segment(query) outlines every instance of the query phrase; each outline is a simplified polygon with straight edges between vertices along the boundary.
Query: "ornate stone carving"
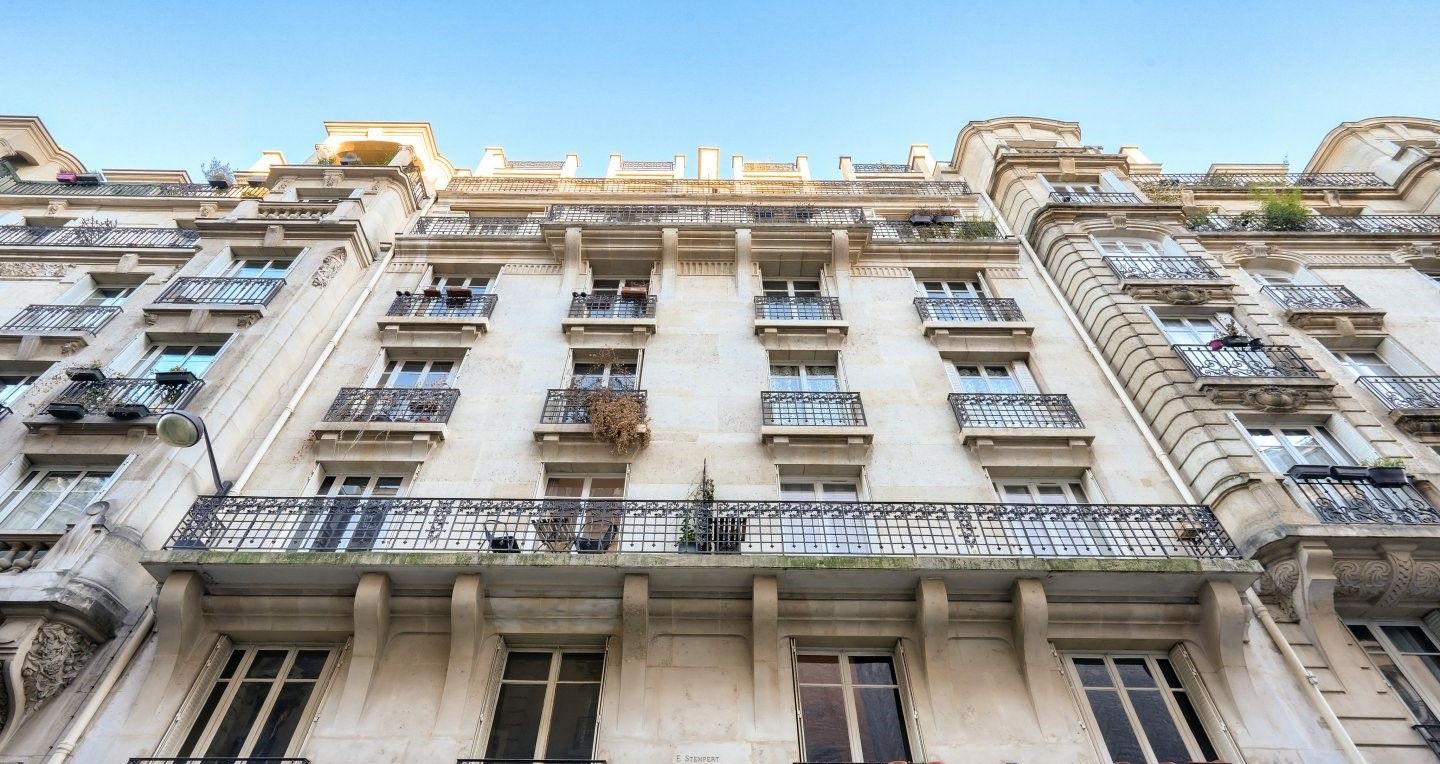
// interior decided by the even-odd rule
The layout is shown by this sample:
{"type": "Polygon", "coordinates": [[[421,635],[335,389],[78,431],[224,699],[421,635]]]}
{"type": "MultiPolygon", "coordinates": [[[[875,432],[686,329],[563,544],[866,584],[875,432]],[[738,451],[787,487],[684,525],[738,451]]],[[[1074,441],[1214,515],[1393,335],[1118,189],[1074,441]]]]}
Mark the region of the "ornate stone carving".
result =
{"type": "Polygon", "coordinates": [[[322,183],[324,187],[329,188],[337,187],[344,178],[344,171],[336,170],[327,170],[322,173],[322,183]]]}
{"type": "Polygon", "coordinates": [[[143,313],[143,319],[146,326],[154,326],[158,321],[158,315],[150,312],[143,313]]]}
{"type": "Polygon", "coordinates": [[[214,218],[218,212],[218,204],[213,202],[209,202],[200,204],[198,218],[214,218]]]}
{"type": "Polygon", "coordinates": [[[1241,394],[1241,402],[1248,407],[1270,412],[1287,412],[1296,410],[1305,405],[1310,395],[1304,390],[1285,388],[1272,385],[1246,390],[1241,394]]]}
{"type": "Polygon", "coordinates": [[[1204,289],[1198,289],[1192,286],[1182,285],[1175,285],[1158,290],[1156,296],[1167,303],[1178,305],[1190,305],[1201,304],[1207,301],[1209,296],[1209,291],[1204,289]]]}
{"type": "Polygon", "coordinates": [[[286,177],[281,179],[271,188],[271,192],[278,193],[288,190],[290,183],[290,177],[286,177]]]}
{"type": "Polygon", "coordinates": [[[0,262],[0,278],[63,278],[73,266],[67,263],[21,262],[0,262]]]}
{"type": "Polygon", "coordinates": [[[1385,593],[1389,585],[1391,574],[1391,564],[1383,560],[1340,560],[1335,562],[1334,567],[1336,578],[1336,597],[1374,599],[1385,593]]]}
{"type": "Polygon", "coordinates": [[[21,671],[26,701],[33,708],[63,690],[81,671],[97,649],[97,644],[77,628],[63,622],[49,621],[40,627],[25,658],[21,671]]]}
{"type": "Polygon", "coordinates": [[[246,328],[253,325],[256,321],[258,317],[256,314],[245,314],[238,317],[236,323],[237,328],[246,328]]]}
{"type": "Polygon", "coordinates": [[[60,345],[60,352],[62,356],[72,355],[80,351],[84,346],[80,341],[71,341],[60,345]]]}
{"type": "Polygon", "coordinates": [[[1254,584],[1255,590],[1263,602],[1281,612],[1287,620],[1294,621],[1298,619],[1292,596],[1299,580],[1299,571],[1297,562],[1293,558],[1277,561],[1267,566],[1264,573],[1254,584]]]}
{"type": "Polygon", "coordinates": [[[57,216],[63,214],[68,206],[68,200],[60,199],[49,200],[46,214],[50,216],[57,216]]]}
{"type": "Polygon", "coordinates": [[[339,271],[346,259],[346,254],[344,248],[335,248],[324,258],[312,277],[311,284],[316,287],[325,287],[333,276],[339,271]]]}

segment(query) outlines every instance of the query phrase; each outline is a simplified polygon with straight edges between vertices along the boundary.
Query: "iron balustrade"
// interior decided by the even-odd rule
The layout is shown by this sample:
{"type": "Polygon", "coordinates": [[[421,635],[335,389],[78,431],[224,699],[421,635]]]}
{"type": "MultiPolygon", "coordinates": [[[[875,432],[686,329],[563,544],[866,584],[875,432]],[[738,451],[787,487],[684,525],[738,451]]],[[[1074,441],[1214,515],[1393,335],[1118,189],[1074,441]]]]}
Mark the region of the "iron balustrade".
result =
{"type": "Polygon", "coordinates": [[[1350,481],[1331,478],[1299,479],[1288,478],[1299,491],[1315,514],[1325,523],[1360,524],[1387,524],[1408,525],[1440,523],[1440,512],[1412,485],[1392,487],[1378,486],[1366,481],[1350,481]]]}
{"type": "Polygon", "coordinates": [[[707,555],[922,556],[1170,558],[1240,558],[1235,545],[1209,507],[1196,505],[976,504],[859,502],[718,502],[636,500],[311,497],[232,496],[198,498],[164,547],[179,550],[352,552],[637,553],[677,553],[685,550],[707,555]]]}
{"type": "Polygon", "coordinates": [[[540,420],[541,424],[590,424],[589,406],[590,396],[598,394],[629,397],[644,406],[647,404],[647,391],[633,389],[633,377],[627,382],[618,382],[614,379],[609,387],[597,389],[581,388],[548,389],[540,420]]]}
{"type": "Polygon", "coordinates": [[[205,184],[165,183],[131,183],[67,184],[58,182],[21,180],[13,174],[0,171],[0,195],[80,196],[135,197],[182,197],[245,198],[263,197],[269,190],[262,186],[234,185],[221,189],[205,184]]]}
{"type": "Polygon", "coordinates": [[[194,303],[236,305],[268,305],[286,282],[281,278],[213,277],[182,277],[174,280],[154,302],[164,304],[189,304],[194,303]]]}
{"type": "Polygon", "coordinates": [[[992,240],[1004,238],[994,221],[976,219],[966,219],[955,222],[916,226],[908,221],[872,220],[872,241],[896,241],[902,243],[910,243],[924,241],[953,241],[992,240]]]}
{"type": "Polygon", "coordinates": [[[621,170],[644,171],[674,171],[674,161],[642,161],[622,160],[621,165],[621,170]]]}
{"type": "Polygon", "coordinates": [[[867,226],[862,209],[853,207],[777,206],[644,205],[551,205],[545,222],[564,224],[635,225],[705,225],[738,226],[773,225],[839,227],[867,226]]]}
{"type": "Polygon", "coordinates": [[[1080,429],[1085,426],[1066,394],[951,393],[948,399],[960,427],[1038,428],[1080,429]]]}
{"type": "Polygon", "coordinates": [[[310,764],[310,759],[306,758],[252,757],[218,757],[206,756],[204,757],[171,757],[167,758],[147,757],[141,758],[133,757],[128,760],[129,764],[310,764]]]}
{"type": "Polygon", "coordinates": [[[863,427],[867,423],[859,392],[848,392],[761,391],[762,423],[768,426],[845,427],[863,427]]]}
{"type": "Polygon", "coordinates": [[[157,415],[184,408],[203,386],[203,381],[198,379],[184,384],[164,384],[150,378],[114,378],[97,381],[71,381],[47,406],[46,411],[53,416],[70,412],[80,415],[109,415],[116,418],[129,419],[157,415]]]}
{"type": "Polygon", "coordinates": [[[986,297],[966,298],[948,298],[916,297],[914,303],[921,320],[925,322],[958,322],[967,323],[990,322],[1016,322],[1024,320],[1024,316],[1015,299],[986,297]]]}
{"type": "Polygon", "coordinates": [[[830,321],[843,321],[842,314],[838,298],[818,296],[761,295],[754,298],[755,310],[755,318],[763,320],[830,321]]]}
{"type": "Polygon", "coordinates": [[[13,411],[9,406],[5,405],[0,405],[0,421],[14,413],[13,411]]]}
{"type": "Polygon", "coordinates": [[[345,387],[340,390],[325,416],[326,422],[392,422],[415,423],[445,423],[450,418],[459,395],[459,390],[454,388],[363,388],[345,387]]]}
{"type": "Polygon", "coordinates": [[[1216,280],[1221,278],[1205,259],[1197,256],[1165,256],[1161,257],[1141,256],[1105,256],[1105,262],[1112,272],[1121,279],[1147,279],[1184,281],[1195,280],[1216,280]]]}
{"type": "Polygon", "coordinates": [[[1144,189],[1149,186],[1187,188],[1250,190],[1252,186],[1275,187],[1324,188],[1391,188],[1390,184],[1373,173],[1185,173],[1179,174],[1158,174],[1130,175],[1128,179],[1144,189]]]}
{"type": "Polygon", "coordinates": [[[1205,345],[1174,345],[1174,349],[1193,375],[1198,378],[1230,377],[1235,378],[1298,378],[1311,379],[1318,378],[1317,372],[1309,368],[1294,350],[1288,347],[1235,348],[1225,347],[1214,351],[1205,345]]]}
{"type": "Polygon", "coordinates": [[[726,180],[619,178],[517,178],[467,177],[452,178],[444,192],[451,194],[573,194],[577,193],[618,194],[646,194],[672,196],[891,196],[942,197],[969,196],[974,194],[964,181],[892,180],[819,181],[785,180],[726,180]]]}
{"type": "Polygon", "coordinates": [[[1440,409],[1440,377],[1366,376],[1359,379],[1360,384],[1364,387],[1391,411],[1403,410],[1440,409]]]}
{"type": "Polygon", "coordinates": [[[1004,145],[997,147],[996,156],[1008,154],[1049,156],[1062,155],[1101,155],[1105,153],[1102,146],[1095,145],[1044,147],[1022,147],[1004,145]]]}
{"type": "Polygon", "coordinates": [[[199,231],[186,229],[104,226],[34,226],[6,225],[0,227],[0,246],[56,246],[154,248],[190,248],[198,245],[199,231]]]}
{"type": "Polygon", "coordinates": [[[422,172],[418,166],[413,163],[402,168],[402,173],[405,179],[411,195],[413,204],[417,210],[421,209],[429,195],[426,190],[422,172]]]}
{"type": "Polygon", "coordinates": [[[415,235],[469,237],[537,237],[541,235],[540,220],[532,218],[512,217],[425,216],[418,219],[411,232],[415,235]]]}
{"type": "Polygon", "coordinates": [[[1346,287],[1326,285],[1306,286],[1282,285],[1284,286],[1265,286],[1261,291],[1282,307],[1293,309],[1334,309],[1369,308],[1367,304],[1346,287]]]}
{"type": "Polygon", "coordinates": [[[657,298],[653,295],[645,297],[628,297],[612,294],[594,294],[578,293],[573,295],[567,318],[600,319],[654,319],[656,314],[657,298]]]}
{"type": "Polygon", "coordinates": [[[854,163],[852,166],[854,171],[860,173],[900,173],[911,172],[909,165],[898,163],[854,163]]]}
{"type": "Polygon", "coordinates": [[[1440,215],[1387,215],[1383,214],[1348,216],[1309,215],[1292,227],[1274,227],[1259,213],[1215,214],[1206,216],[1203,220],[1187,220],[1186,226],[1191,230],[1202,233],[1249,232],[1268,232],[1335,233],[1424,233],[1429,234],[1440,233],[1440,215]]]}
{"type": "Polygon", "coordinates": [[[396,296],[387,311],[388,316],[434,317],[439,318],[473,318],[490,317],[498,298],[496,294],[473,294],[469,297],[431,296],[420,294],[404,294],[396,296]]]}
{"type": "Polygon", "coordinates": [[[1051,203],[1057,203],[1099,205],[1112,205],[1143,204],[1141,197],[1134,193],[1118,192],[1068,192],[1052,191],[1049,196],[1051,203]]]}
{"type": "Polygon", "coordinates": [[[0,328],[9,332],[81,332],[94,334],[121,313],[121,308],[116,306],[50,305],[29,305],[0,328]]]}

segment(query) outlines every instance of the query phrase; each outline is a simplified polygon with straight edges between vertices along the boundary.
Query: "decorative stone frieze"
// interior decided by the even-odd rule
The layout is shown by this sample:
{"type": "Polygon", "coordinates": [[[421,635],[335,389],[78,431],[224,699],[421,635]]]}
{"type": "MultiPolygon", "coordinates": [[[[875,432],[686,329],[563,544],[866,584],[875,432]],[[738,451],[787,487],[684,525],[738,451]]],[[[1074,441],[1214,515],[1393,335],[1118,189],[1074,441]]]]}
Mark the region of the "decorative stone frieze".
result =
{"type": "Polygon", "coordinates": [[[21,672],[26,702],[32,709],[57,694],[70,684],[92,657],[98,645],[75,626],[62,622],[48,621],[39,628],[25,657],[21,672]]]}

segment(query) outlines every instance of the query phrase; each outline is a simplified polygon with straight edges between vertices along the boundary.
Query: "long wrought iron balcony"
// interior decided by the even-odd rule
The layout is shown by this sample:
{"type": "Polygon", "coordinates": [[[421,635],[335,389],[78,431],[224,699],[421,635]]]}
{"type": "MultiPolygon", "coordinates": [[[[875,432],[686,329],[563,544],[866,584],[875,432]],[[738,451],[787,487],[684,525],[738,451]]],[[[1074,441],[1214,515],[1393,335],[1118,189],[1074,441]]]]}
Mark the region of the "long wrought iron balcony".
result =
{"type": "Polygon", "coordinates": [[[418,219],[410,232],[415,235],[446,237],[486,237],[509,238],[540,237],[540,220],[532,218],[510,217],[427,216],[418,219]]]}
{"type": "Polygon", "coordinates": [[[102,226],[29,226],[7,225],[0,227],[0,246],[52,247],[57,246],[116,248],[188,248],[198,246],[199,231],[176,228],[120,227],[102,226]]]}
{"type": "Polygon", "coordinates": [[[1003,238],[997,226],[993,221],[964,219],[957,222],[917,226],[908,221],[872,220],[872,241],[905,243],[935,241],[967,241],[994,240],[1003,238]]]}
{"type": "Polygon", "coordinates": [[[203,381],[198,379],[172,384],[149,378],[113,378],[96,381],[71,381],[47,406],[44,412],[60,420],[75,420],[91,415],[105,415],[115,419],[128,420],[153,416],[184,408],[203,386],[203,381]]]}
{"type": "Polygon", "coordinates": [[[208,757],[132,758],[128,760],[129,764],[310,764],[310,759],[306,758],[252,757],[212,757],[208,757]]]}
{"type": "Polygon", "coordinates": [[[590,424],[590,396],[596,394],[610,394],[632,398],[643,406],[647,404],[647,392],[643,390],[636,390],[629,386],[613,385],[602,393],[596,390],[579,388],[548,389],[540,420],[541,424],[590,424]]]}
{"type": "Polygon", "coordinates": [[[1187,227],[1194,231],[1202,233],[1257,232],[1359,234],[1372,233],[1440,233],[1440,215],[1411,215],[1383,214],[1348,216],[1310,215],[1293,227],[1280,228],[1272,227],[1263,216],[1257,213],[1243,214],[1213,214],[1200,221],[1187,221],[1187,227]]]}
{"type": "Polygon", "coordinates": [[[495,294],[472,294],[468,296],[429,296],[422,294],[398,294],[387,311],[387,316],[404,316],[430,318],[483,318],[491,315],[498,298],[495,294]]]}
{"type": "Polygon", "coordinates": [[[611,294],[594,294],[578,293],[572,296],[567,318],[576,319],[653,319],[656,315],[657,298],[653,295],[642,297],[629,297],[611,294]]]}
{"type": "Polygon", "coordinates": [[[121,308],[116,306],[48,305],[30,305],[0,327],[0,332],[15,333],[79,332],[94,334],[121,313],[121,308]]]}
{"type": "Polygon", "coordinates": [[[864,427],[867,423],[860,395],[856,392],[821,392],[763,391],[761,395],[762,413],[762,423],[767,426],[838,427],[864,427]]]}
{"type": "Polygon", "coordinates": [[[1019,322],[1024,320],[1024,316],[1016,301],[1011,298],[994,298],[988,297],[966,298],[946,298],[916,297],[913,302],[922,321],[927,322],[951,322],[974,323],[997,322],[1019,322]]]}
{"type": "Polygon", "coordinates": [[[778,206],[639,205],[551,205],[545,222],[564,224],[621,225],[702,225],[739,226],[772,225],[787,226],[852,227],[868,225],[859,207],[778,206]]]}
{"type": "Polygon", "coordinates": [[[1193,375],[1198,378],[1294,378],[1313,379],[1318,378],[1317,372],[1307,366],[1293,349],[1286,347],[1234,348],[1228,346],[1213,351],[1207,345],[1175,345],[1174,349],[1193,375]]]}
{"type": "Polygon", "coordinates": [[[838,298],[817,296],[761,295],[754,298],[756,319],[770,321],[841,321],[843,318],[838,298]]]}
{"type": "Polygon", "coordinates": [[[538,553],[675,553],[687,541],[691,550],[710,555],[934,556],[1160,558],[1239,558],[1235,545],[1208,507],[1191,505],[1058,505],[903,503],[741,502],[521,499],[227,496],[199,498],[165,545],[165,549],[297,552],[364,552],[368,551],[538,553]]]}
{"type": "Polygon", "coordinates": [[[1172,281],[1190,281],[1217,280],[1221,277],[1204,258],[1193,256],[1150,257],[1146,256],[1105,256],[1105,262],[1112,272],[1121,279],[1146,279],[1172,281]]]}
{"type": "Polygon", "coordinates": [[[267,305],[286,282],[282,278],[198,277],[182,277],[174,280],[154,302],[163,304],[267,305]]]}
{"type": "Polygon", "coordinates": [[[1433,410],[1440,413],[1440,377],[1407,376],[1367,376],[1359,378],[1359,382],[1391,411],[1404,411],[1433,410]]]}
{"type": "Polygon", "coordinates": [[[962,181],[896,180],[823,181],[655,179],[641,178],[517,178],[468,177],[452,179],[444,191],[448,194],[646,194],[676,196],[761,196],[802,195],[827,196],[912,196],[943,197],[966,196],[974,192],[962,181]]]}
{"type": "Polygon", "coordinates": [[[1031,394],[951,393],[949,402],[960,427],[1011,428],[1050,428],[1079,429],[1085,426],[1066,394],[1031,394]]]}
{"type": "Polygon", "coordinates": [[[0,195],[73,196],[144,197],[180,197],[247,198],[263,197],[268,189],[262,186],[234,185],[222,189],[203,184],[161,183],[129,183],[67,184],[58,182],[21,180],[12,174],[0,172],[0,195]]]}
{"type": "Polygon", "coordinates": [[[1137,205],[1143,203],[1141,197],[1134,193],[1116,192],[1068,192],[1052,191],[1049,196],[1050,202],[1055,203],[1095,205],[1137,205]]]}
{"type": "Polygon", "coordinates": [[[1129,179],[1143,189],[1149,186],[1219,190],[1247,190],[1254,186],[1271,187],[1326,188],[1391,188],[1390,184],[1373,173],[1195,173],[1191,174],[1164,174],[1130,175],[1129,179]]]}
{"type": "Polygon", "coordinates": [[[347,387],[341,389],[324,417],[326,422],[364,422],[441,423],[448,422],[459,396],[459,390],[454,388],[357,388],[347,387]]]}
{"type": "Polygon", "coordinates": [[[1370,307],[1346,287],[1329,285],[1303,286],[1284,285],[1286,286],[1265,286],[1261,291],[1282,307],[1289,309],[1312,310],[1339,310],[1370,307]]]}
{"type": "Polygon", "coordinates": [[[1322,522],[1350,524],[1390,524],[1407,525],[1440,523],[1440,513],[1413,485],[1393,486],[1379,486],[1365,480],[1344,480],[1333,477],[1315,478],[1299,478],[1293,476],[1289,479],[1322,522]]]}

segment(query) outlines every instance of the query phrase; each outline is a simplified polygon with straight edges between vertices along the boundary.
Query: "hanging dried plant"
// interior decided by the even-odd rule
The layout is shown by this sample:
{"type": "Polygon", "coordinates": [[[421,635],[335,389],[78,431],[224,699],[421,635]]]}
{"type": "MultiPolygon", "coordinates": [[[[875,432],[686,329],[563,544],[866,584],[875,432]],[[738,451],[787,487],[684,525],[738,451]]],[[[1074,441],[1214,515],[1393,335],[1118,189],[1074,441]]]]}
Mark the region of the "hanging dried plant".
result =
{"type": "Polygon", "coordinates": [[[631,392],[604,389],[583,391],[583,404],[589,418],[593,439],[610,443],[615,454],[628,455],[648,446],[650,442],[646,404],[631,392]]]}

